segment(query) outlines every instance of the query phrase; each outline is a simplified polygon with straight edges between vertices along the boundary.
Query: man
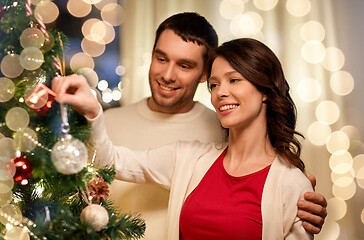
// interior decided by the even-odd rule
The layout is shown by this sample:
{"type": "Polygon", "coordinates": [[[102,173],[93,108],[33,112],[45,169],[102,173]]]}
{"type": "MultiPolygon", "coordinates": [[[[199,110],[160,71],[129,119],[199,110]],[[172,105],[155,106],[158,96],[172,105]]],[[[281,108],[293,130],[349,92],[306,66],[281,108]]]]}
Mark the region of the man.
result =
{"type": "MultiPolygon", "coordinates": [[[[174,15],[164,21],[157,30],[152,56],[152,60],[149,72],[149,80],[152,96],[134,104],[120,108],[112,109],[105,112],[105,122],[111,141],[116,145],[122,145],[137,150],[141,150],[162,145],[180,140],[208,142],[224,142],[224,133],[214,112],[198,102],[194,102],[193,98],[198,84],[206,81],[209,72],[211,49],[217,46],[218,40],[215,30],[203,17],[195,13],[183,13],[174,15]]],[[[111,193],[113,199],[123,212],[128,211],[141,213],[147,224],[145,239],[152,240],[163,239],[166,222],[166,211],[168,203],[168,191],[153,185],[139,185],[116,181],[112,185],[111,193]]],[[[326,213],[326,200],[322,195],[315,193],[306,193],[306,199],[312,202],[303,201],[299,203],[303,211],[299,211],[298,216],[304,220],[304,228],[313,233],[318,233],[322,226],[326,213]]],[[[95,118],[99,110],[95,104],[74,100],[72,95],[63,95],[61,90],[57,89],[61,94],[58,99],[71,104],[88,118],[95,118]]],[[[81,93],[84,86],[73,80],[78,80],[83,77],[72,75],[64,82],[63,91],[70,86],[78,88],[81,93]]]]}

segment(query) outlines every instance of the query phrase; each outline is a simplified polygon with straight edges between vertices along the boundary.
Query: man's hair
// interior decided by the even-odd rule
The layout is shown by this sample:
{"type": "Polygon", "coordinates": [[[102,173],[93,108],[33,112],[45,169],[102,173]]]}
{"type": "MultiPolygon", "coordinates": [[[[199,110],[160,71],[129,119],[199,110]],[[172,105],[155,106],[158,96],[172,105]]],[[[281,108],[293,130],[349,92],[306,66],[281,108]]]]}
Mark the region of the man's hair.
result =
{"type": "Polygon", "coordinates": [[[196,43],[201,46],[205,46],[206,50],[203,57],[204,61],[204,70],[206,71],[210,69],[212,55],[214,48],[216,48],[218,44],[218,37],[216,32],[210,23],[203,17],[197,13],[193,12],[186,12],[173,15],[168,18],[160,24],[157,30],[154,44],[153,49],[154,50],[161,34],[168,29],[173,31],[177,35],[181,37],[184,41],[196,43]]]}
{"type": "Polygon", "coordinates": [[[220,56],[226,59],[234,69],[250,82],[261,92],[267,96],[265,102],[267,106],[267,129],[270,141],[279,155],[304,172],[305,166],[303,162],[300,158],[301,149],[301,145],[296,136],[304,136],[295,130],[296,124],[296,107],[289,93],[290,88],[285,78],[280,61],[272,51],[264,44],[256,40],[248,38],[241,38],[224,43],[216,49],[215,57],[220,56]]]}

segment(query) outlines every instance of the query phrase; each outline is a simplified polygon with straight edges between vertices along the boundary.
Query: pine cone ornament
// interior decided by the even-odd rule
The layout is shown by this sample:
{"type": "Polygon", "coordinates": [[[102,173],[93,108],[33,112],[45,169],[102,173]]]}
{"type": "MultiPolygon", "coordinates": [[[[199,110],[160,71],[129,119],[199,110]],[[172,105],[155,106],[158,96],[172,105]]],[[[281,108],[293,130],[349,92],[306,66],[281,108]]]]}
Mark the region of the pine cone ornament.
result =
{"type": "Polygon", "coordinates": [[[99,202],[106,199],[109,195],[109,186],[102,178],[96,177],[90,180],[87,185],[89,194],[92,197],[92,201],[95,202],[99,202]]]}

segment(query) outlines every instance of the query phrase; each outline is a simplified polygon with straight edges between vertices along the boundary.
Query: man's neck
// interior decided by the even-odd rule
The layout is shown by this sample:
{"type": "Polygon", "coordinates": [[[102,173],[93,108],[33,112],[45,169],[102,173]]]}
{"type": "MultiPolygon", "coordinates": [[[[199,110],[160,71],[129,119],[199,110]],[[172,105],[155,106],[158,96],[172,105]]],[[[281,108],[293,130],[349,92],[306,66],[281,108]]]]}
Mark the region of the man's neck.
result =
{"type": "Polygon", "coordinates": [[[192,110],[194,106],[195,102],[194,101],[190,104],[188,106],[184,106],[178,107],[180,106],[168,107],[164,107],[159,105],[154,101],[152,97],[149,97],[147,100],[147,105],[150,110],[156,112],[171,114],[175,114],[186,113],[192,110]]]}

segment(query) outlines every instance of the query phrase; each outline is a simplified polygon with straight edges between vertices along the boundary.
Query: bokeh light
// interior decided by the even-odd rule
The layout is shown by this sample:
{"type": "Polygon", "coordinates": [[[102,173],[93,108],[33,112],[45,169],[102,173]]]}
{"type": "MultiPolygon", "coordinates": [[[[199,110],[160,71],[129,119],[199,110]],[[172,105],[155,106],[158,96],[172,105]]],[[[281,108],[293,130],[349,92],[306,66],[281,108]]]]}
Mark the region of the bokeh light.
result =
{"type": "Polygon", "coordinates": [[[337,152],[338,151],[347,151],[349,148],[350,144],[350,140],[348,136],[343,132],[339,131],[336,131],[332,133],[328,137],[326,145],[329,152],[333,154],[337,152]]]}
{"type": "Polygon", "coordinates": [[[38,139],[36,132],[34,130],[27,128],[23,129],[25,130],[18,131],[15,133],[13,137],[15,142],[16,142],[22,152],[31,152],[36,146],[35,140],[36,142],[38,139]]]}
{"type": "Polygon", "coordinates": [[[100,14],[101,14],[101,18],[106,22],[112,25],[113,26],[118,26],[122,24],[124,22],[125,18],[125,12],[124,10],[119,4],[115,3],[109,3],[103,7],[100,14]]]}
{"type": "Polygon", "coordinates": [[[106,46],[105,48],[105,44],[103,44],[93,41],[88,40],[87,38],[83,38],[82,42],[81,43],[81,47],[83,51],[84,52],[90,56],[93,57],[97,57],[101,55],[105,52],[106,46]]]}
{"type": "Polygon", "coordinates": [[[123,76],[125,74],[126,70],[126,68],[124,66],[120,65],[118,65],[115,70],[115,73],[120,76],[123,76]]]}
{"type": "Polygon", "coordinates": [[[108,88],[106,89],[102,92],[102,100],[106,103],[110,103],[113,99],[112,93],[111,89],[108,88]]]}
{"type": "Polygon", "coordinates": [[[29,115],[26,110],[20,107],[13,107],[6,113],[5,120],[6,124],[10,130],[17,131],[25,129],[28,125],[30,120],[29,115]]]}
{"type": "Polygon", "coordinates": [[[6,180],[4,181],[0,180],[0,193],[8,193],[13,188],[14,184],[14,183],[13,179],[8,179],[10,180],[6,180]]]}
{"type": "Polygon", "coordinates": [[[1,72],[7,77],[11,78],[15,78],[21,75],[24,70],[24,69],[21,65],[19,60],[20,56],[17,54],[12,54],[14,53],[10,54],[9,54],[4,57],[3,58],[1,62],[1,72]]]}
{"type": "Polygon", "coordinates": [[[320,239],[331,240],[338,239],[338,238],[340,234],[340,228],[339,224],[335,221],[328,219],[327,219],[324,224],[322,229],[320,233],[320,239]]]}
{"type": "Polygon", "coordinates": [[[6,162],[2,161],[0,161],[0,180],[3,180],[1,181],[12,179],[15,174],[15,170],[16,171],[14,163],[11,161],[6,162]]]}
{"type": "Polygon", "coordinates": [[[234,17],[231,22],[230,25],[230,30],[233,35],[237,37],[250,36],[257,34],[261,29],[263,24],[263,21],[259,14],[250,12],[250,13],[241,14],[234,17]]]}
{"type": "Polygon", "coordinates": [[[325,30],[321,23],[311,20],[302,25],[302,26],[300,29],[300,34],[302,38],[305,42],[310,41],[323,41],[325,37],[325,30]]]}
{"type": "Polygon", "coordinates": [[[12,80],[9,79],[4,77],[0,77],[0,102],[5,102],[9,100],[14,96],[15,90],[15,86],[12,80]]]}
{"type": "Polygon", "coordinates": [[[115,0],[103,0],[98,3],[94,3],[95,7],[100,10],[102,10],[102,8],[106,5],[110,3],[116,3],[119,1],[115,0]]]}
{"type": "Polygon", "coordinates": [[[257,9],[264,11],[269,11],[271,10],[277,5],[278,1],[279,0],[254,0],[253,2],[257,9]]]}
{"type": "Polygon", "coordinates": [[[10,160],[16,157],[17,144],[16,143],[13,139],[5,137],[5,138],[0,139],[0,161],[8,162],[10,160]]]}
{"type": "Polygon", "coordinates": [[[355,173],[353,169],[351,168],[349,171],[343,174],[340,174],[332,171],[331,174],[331,179],[333,183],[337,185],[342,187],[347,186],[352,182],[353,182],[355,177],[355,173]]]}
{"type": "Polygon", "coordinates": [[[7,230],[6,234],[4,239],[11,240],[29,240],[30,238],[27,228],[23,227],[25,228],[15,226],[12,228],[7,230]]]}
{"type": "Polygon", "coordinates": [[[5,225],[8,223],[15,222],[15,221],[20,222],[22,221],[22,214],[19,208],[19,207],[16,206],[12,204],[8,204],[0,208],[0,210],[2,214],[0,214],[0,222],[5,225]],[[11,220],[6,217],[4,215],[11,216],[11,220]]]}
{"type": "Polygon", "coordinates": [[[77,71],[77,74],[82,75],[86,78],[91,88],[95,88],[97,86],[99,79],[97,74],[93,69],[89,68],[82,68],[77,71]]]}
{"type": "Polygon", "coordinates": [[[321,146],[325,145],[327,139],[331,133],[332,132],[330,126],[329,126],[318,121],[311,123],[308,129],[307,136],[310,142],[314,144],[314,145],[321,146]]]}
{"type": "Polygon", "coordinates": [[[325,55],[325,48],[323,44],[319,41],[313,40],[309,41],[307,41],[303,46],[301,50],[301,53],[304,59],[308,62],[314,64],[319,63],[324,59],[325,55]]]}
{"type": "Polygon", "coordinates": [[[363,189],[364,189],[364,169],[363,167],[359,169],[356,176],[356,181],[359,187],[363,189]]]}
{"type": "Polygon", "coordinates": [[[292,15],[297,17],[301,17],[307,15],[311,10],[311,2],[308,0],[287,0],[286,5],[287,11],[292,15]]]}
{"type": "Polygon", "coordinates": [[[112,92],[112,100],[117,101],[119,101],[120,100],[122,95],[120,90],[117,88],[115,88],[112,92]]]}
{"type": "Polygon", "coordinates": [[[354,195],[356,191],[356,186],[355,182],[353,182],[347,186],[343,187],[333,184],[332,189],[333,195],[338,198],[345,200],[351,199],[354,195]]]}
{"type": "Polygon", "coordinates": [[[89,4],[97,4],[101,2],[103,0],[82,0],[85,2],[89,4]]]}
{"type": "Polygon", "coordinates": [[[95,64],[93,59],[89,56],[86,54],[82,52],[81,52],[73,55],[70,61],[70,68],[75,72],[82,68],[89,68],[94,69],[95,64]]]}
{"type": "Polygon", "coordinates": [[[245,8],[244,2],[237,0],[224,0],[220,2],[219,10],[220,14],[223,18],[231,20],[238,15],[242,14],[244,12],[244,8],[245,8]]]}
{"type": "Polygon", "coordinates": [[[350,153],[346,151],[337,151],[330,157],[329,164],[332,171],[338,174],[344,174],[348,172],[352,169],[353,161],[353,159],[350,153]]]}
{"type": "Polygon", "coordinates": [[[32,47],[40,48],[43,46],[45,39],[45,38],[42,32],[38,28],[32,27],[30,28],[28,28],[23,31],[20,37],[20,43],[23,48],[32,47]]]}
{"type": "Polygon", "coordinates": [[[345,201],[341,199],[337,198],[332,198],[328,200],[327,212],[328,212],[330,218],[337,221],[338,220],[339,220],[345,216],[347,212],[347,205],[345,201]]]}
{"type": "Polygon", "coordinates": [[[316,79],[310,78],[305,78],[299,82],[297,89],[299,89],[298,92],[299,97],[305,102],[313,102],[318,99],[321,95],[322,90],[320,85],[318,81],[316,79]]]}
{"type": "Polygon", "coordinates": [[[47,24],[54,22],[58,17],[59,15],[59,10],[56,4],[51,1],[41,1],[38,5],[37,3],[35,10],[34,9],[34,14],[37,15],[37,14],[41,15],[44,23],[47,24]]]}
{"type": "Polygon", "coordinates": [[[343,66],[345,62],[345,57],[342,51],[339,49],[335,47],[327,47],[325,51],[325,56],[322,62],[321,63],[323,67],[327,70],[332,71],[336,71],[340,70],[343,66]]]}
{"type": "Polygon", "coordinates": [[[326,124],[330,125],[334,123],[339,119],[340,115],[340,110],[338,106],[335,102],[328,100],[327,100],[319,103],[316,109],[315,113],[318,120],[323,123],[326,124]]]}
{"type": "Polygon", "coordinates": [[[1,207],[10,203],[11,203],[12,197],[12,193],[13,192],[9,191],[5,193],[0,193],[0,207],[1,207]]]}
{"type": "Polygon", "coordinates": [[[44,61],[44,57],[42,53],[38,48],[34,47],[26,47],[28,48],[24,48],[21,53],[19,59],[21,65],[24,69],[31,70],[35,70],[39,68],[43,63],[44,61]]]}
{"type": "Polygon", "coordinates": [[[100,91],[103,91],[107,89],[108,87],[108,82],[105,80],[101,80],[100,82],[99,80],[98,86],[97,86],[100,91]]]}
{"type": "Polygon", "coordinates": [[[360,216],[361,220],[361,221],[364,225],[364,209],[363,209],[360,216]]]}
{"type": "Polygon", "coordinates": [[[76,0],[69,0],[67,4],[67,9],[71,15],[72,15],[79,18],[87,16],[91,11],[92,10],[92,6],[84,1],[76,0]]]}
{"type": "Polygon", "coordinates": [[[358,175],[360,169],[361,171],[362,167],[364,171],[364,154],[360,154],[356,156],[353,159],[353,168],[355,172],[356,177],[359,177],[364,179],[364,173],[363,171],[363,175],[358,175]]]}
{"type": "Polygon", "coordinates": [[[82,32],[85,38],[86,38],[91,41],[97,42],[101,44],[107,44],[113,41],[115,37],[115,31],[113,27],[113,26],[108,23],[99,20],[95,18],[91,18],[91,19],[86,20],[82,26],[82,32]]]}
{"type": "Polygon", "coordinates": [[[330,79],[330,86],[333,92],[337,94],[338,95],[343,96],[348,94],[352,92],[354,88],[354,80],[352,76],[349,72],[345,71],[339,71],[334,73],[333,73],[330,79]]]}

